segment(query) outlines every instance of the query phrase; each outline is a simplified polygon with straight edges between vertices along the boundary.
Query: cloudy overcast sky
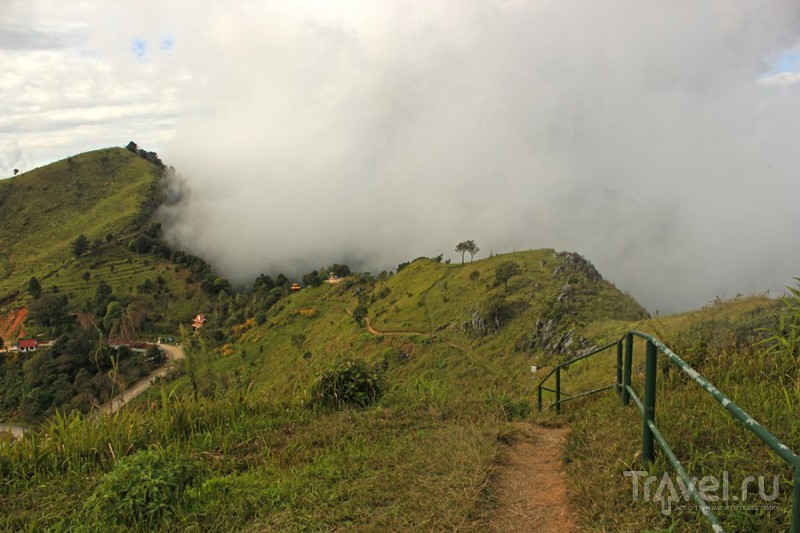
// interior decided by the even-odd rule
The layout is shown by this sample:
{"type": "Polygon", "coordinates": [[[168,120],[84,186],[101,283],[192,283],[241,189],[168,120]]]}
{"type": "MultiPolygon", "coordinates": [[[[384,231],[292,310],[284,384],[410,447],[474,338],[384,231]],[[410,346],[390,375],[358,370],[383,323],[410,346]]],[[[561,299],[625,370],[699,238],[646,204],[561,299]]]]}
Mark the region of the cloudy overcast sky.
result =
{"type": "Polygon", "coordinates": [[[589,0],[538,1],[508,0],[231,2],[0,0],[0,176],[8,176],[79,152],[134,141],[179,168],[191,192],[167,213],[169,237],[179,246],[208,256],[226,275],[243,282],[262,272],[299,272],[339,260],[377,271],[419,255],[457,256],[451,249],[459,240],[473,238],[483,254],[539,247],[576,250],[594,261],[602,272],[653,310],[676,310],[740,292],[780,290],[800,274],[800,223],[797,142],[800,137],[800,4],[793,0],[689,1],[589,0]]]}

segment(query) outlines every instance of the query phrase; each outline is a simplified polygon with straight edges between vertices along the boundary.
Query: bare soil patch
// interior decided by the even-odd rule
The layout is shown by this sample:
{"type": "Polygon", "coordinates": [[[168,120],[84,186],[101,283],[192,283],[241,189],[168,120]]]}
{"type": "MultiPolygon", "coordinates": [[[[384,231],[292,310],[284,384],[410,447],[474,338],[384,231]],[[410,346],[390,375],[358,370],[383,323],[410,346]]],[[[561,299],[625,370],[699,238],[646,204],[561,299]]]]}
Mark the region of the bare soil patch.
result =
{"type": "Polygon", "coordinates": [[[27,316],[27,307],[20,307],[9,312],[7,315],[0,317],[0,335],[7,343],[11,344],[19,338],[24,337],[25,333],[23,322],[27,316]]]}
{"type": "Polygon", "coordinates": [[[563,533],[580,531],[567,496],[568,480],[562,466],[562,451],[570,428],[549,428],[521,422],[518,426],[519,433],[513,437],[506,459],[500,468],[496,485],[498,508],[491,525],[493,530],[507,532],[550,532],[563,533]]]}

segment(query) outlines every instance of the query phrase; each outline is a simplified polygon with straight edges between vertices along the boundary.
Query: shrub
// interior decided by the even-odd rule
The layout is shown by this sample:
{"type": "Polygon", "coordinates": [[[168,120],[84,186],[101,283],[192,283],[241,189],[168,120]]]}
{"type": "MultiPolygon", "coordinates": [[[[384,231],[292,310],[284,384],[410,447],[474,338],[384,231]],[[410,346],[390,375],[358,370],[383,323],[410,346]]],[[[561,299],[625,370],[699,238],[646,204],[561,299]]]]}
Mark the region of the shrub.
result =
{"type": "Polygon", "coordinates": [[[129,528],[144,530],[164,525],[187,507],[187,490],[206,476],[205,468],[192,458],[168,450],[154,448],[140,451],[119,461],[111,471],[105,475],[84,506],[84,512],[88,521],[97,526],[106,526],[110,529],[129,528]]]}
{"type": "Polygon", "coordinates": [[[363,361],[347,360],[318,376],[311,390],[310,405],[338,409],[350,406],[365,407],[375,402],[385,394],[386,385],[380,372],[363,361]]]}
{"type": "Polygon", "coordinates": [[[366,317],[368,312],[367,308],[363,304],[359,304],[355,309],[352,316],[356,323],[360,326],[366,317]]]}
{"type": "Polygon", "coordinates": [[[533,411],[533,407],[530,401],[526,398],[513,397],[505,393],[495,393],[488,394],[485,401],[488,406],[494,408],[499,409],[500,413],[505,420],[510,421],[515,421],[526,420],[533,411]]]}

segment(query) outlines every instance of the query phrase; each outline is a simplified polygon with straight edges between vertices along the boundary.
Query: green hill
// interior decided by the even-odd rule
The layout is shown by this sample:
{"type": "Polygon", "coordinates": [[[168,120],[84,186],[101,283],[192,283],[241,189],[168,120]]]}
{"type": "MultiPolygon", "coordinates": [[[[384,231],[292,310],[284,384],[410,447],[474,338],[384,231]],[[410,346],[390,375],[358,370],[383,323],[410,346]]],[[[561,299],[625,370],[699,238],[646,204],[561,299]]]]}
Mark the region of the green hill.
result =
{"type": "Polygon", "coordinates": [[[0,340],[10,349],[21,339],[33,337],[41,341],[55,341],[55,346],[30,353],[4,351],[0,356],[0,418],[35,421],[54,413],[56,409],[88,411],[94,403],[106,402],[122,383],[131,383],[152,370],[159,357],[109,347],[109,342],[137,341],[164,335],[177,335],[181,324],[189,324],[195,313],[211,307],[209,293],[218,294],[218,287],[228,287],[224,281],[217,282],[209,266],[199,258],[171,250],[162,243],[156,213],[162,194],[164,169],[154,152],[116,148],[110,148],[78,155],[0,182],[0,340]]]}
{"type": "Polygon", "coordinates": [[[491,479],[514,428],[507,423],[530,417],[534,379],[529,366],[562,359],[594,342],[584,334],[595,321],[607,316],[630,321],[647,315],[635,301],[600,278],[592,266],[577,255],[542,250],[498,256],[462,266],[419,258],[393,276],[352,275],[337,284],[306,288],[279,301],[267,313],[242,320],[231,328],[226,342],[218,344],[206,336],[186,338],[186,375],[145,397],[114,419],[59,418],[42,429],[52,436],[53,462],[34,479],[26,476],[43,452],[40,444],[24,441],[0,458],[0,465],[15,482],[7,503],[16,512],[5,519],[6,528],[29,522],[45,527],[63,519],[62,527],[108,524],[99,504],[116,506],[112,495],[128,489],[106,485],[132,467],[173,484],[172,473],[191,472],[183,489],[151,516],[149,503],[115,518],[117,524],[155,529],[386,529],[484,529],[492,513],[491,479]],[[505,283],[496,279],[497,268],[513,260],[520,272],[505,283]],[[57,481],[74,469],[85,473],[74,479],[69,497],[60,490],[57,481]],[[372,332],[353,318],[365,309],[372,332]],[[365,407],[333,408],[325,405],[347,403],[348,399],[365,407]],[[57,459],[67,453],[75,460],[57,459]]]}
{"type": "Polygon", "coordinates": [[[282,394],[298,394],[311,378],[339,357],[359,357],[388,366],[399,381],[406,383],[413,375],[435,377],[446,390],[495,384],[507,392],[521,392],[531,385],[530,366],[560,360],[593,344],[581,334],[587,326],[602,317],[630,320],[645,317],[647,313],[631,298],[600,278],[592,265],[575,254],[556,254],[552,249],[501,255],[462,266],[420,258],[386,280],[354,277],[336,285],[306,288],[282,302],[269,313],[266,324],[246,330],[236,342],[236,350],[250,354],[269,353],[262,365],[243,374],[256,380],[253,387],[282,394]],[[520,274],[510,279],[507,291],[495,278],[495,268],[509,260],[520,266],[520,274]],[[372,334],[357,324],[350,314],[360,305],[365,306],[372,329],[385,335],[372,334]]]}
{"type": "MultiPolygon", "coordinates": [[[[141,329],[148,334],[177,331],[177,323],[186,323],[206,299],[196,282],[191,282],[188,269],[156,255],[138,253],[129,246],[132,240],[149,231],[159,199],[160,168],[131,151],[120,148],[109,148],[75,156],[0,182],[0,326],[13,310],[27,305],[32,299],[26,288],[31,278],[36,278],[42,286],[42,294],[59,294],[68,296],[70,311],[82,312],[91,301],[101,281],[106,282],[119,299],[136,299],[147,308],[147,318],[141,329]],[[73,254],[72,244],[81,234],[88,238],[90,249],[79,259],[73,254]]],[[[0,335],[9,344],[20,331],[8,331],[0,327],[0,335]]]]}

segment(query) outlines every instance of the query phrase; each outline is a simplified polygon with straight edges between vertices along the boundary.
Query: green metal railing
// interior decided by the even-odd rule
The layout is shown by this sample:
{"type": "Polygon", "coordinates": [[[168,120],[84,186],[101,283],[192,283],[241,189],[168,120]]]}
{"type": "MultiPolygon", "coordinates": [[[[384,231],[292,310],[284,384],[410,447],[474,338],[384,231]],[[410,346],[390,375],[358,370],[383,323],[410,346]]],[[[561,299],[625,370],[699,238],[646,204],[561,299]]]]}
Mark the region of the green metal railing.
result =
{"type": "Polygon", "coordinates": [[[542,392],[547,391],[555,394],[555,401],[546,408],[555,407],[556,412],[560,413],[562,403],[614,388],[621,396],[623,405],[629,405],[631,399],[642,414],[642,459],[646,462],[654,461],[654,441],[658,444],[678,474],[689,489],[691,497],[716,532],[724,531],[717,517],[710,511],[709,507],[655,424],[657,359],[658,353],[665,355],[671,363],[677,366],[722,406],[732,416],[738,420],[793,469],[794,475],[791,526],[791,533],[800,533],[800,457],[784,444],[661,342],[651,335],[637,331],[630,331],[617,341],[560,364],[550,370],[537,387],[537,401],[539,413],[543,410],[542,392]],[[568,394],[561,390],[561,372],[577,362],[606,352],[616,346],[616,383],[577,394],[568,394]],[[644,401],[640,400],[631,386],[634,345],[634,336],[646,340],[644,401]],[[555,373],[555,389],[543,386],[555,373]]]}

